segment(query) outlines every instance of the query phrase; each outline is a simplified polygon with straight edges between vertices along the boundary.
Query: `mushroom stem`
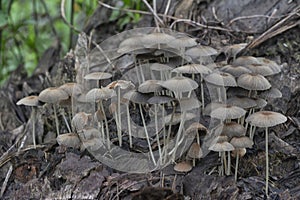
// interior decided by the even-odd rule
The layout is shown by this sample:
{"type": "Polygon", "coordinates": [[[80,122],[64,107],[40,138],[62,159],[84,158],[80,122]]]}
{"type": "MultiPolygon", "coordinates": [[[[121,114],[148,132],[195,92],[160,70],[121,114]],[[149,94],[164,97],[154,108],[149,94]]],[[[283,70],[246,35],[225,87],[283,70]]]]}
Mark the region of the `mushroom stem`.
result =
{"type": "Polygon", "coordinates": [[[181,136],[181,132],[183,131],[185,120],[186,112],[184,111],[182,115],[181,120],[178,131],[176,137],[175,148],[174,146],[173,160],[175,160],[176,154],[176,152],[178,148],[179,144],[179,140],[181,136]]]}
{"type": "Polygon", "coordinates": [[[170,120],[169,124],[170,122],[167,136],[167,141],[166,141],[168,145],[170,139],[171,131],[172,123],[174,115],[176,110],[176,106],[174,105],[170,120]]]}
{"type": "Polygon", "coordinates": [[[53,104],[53,108],[55,120],[56,125],[57,137],[59,134],[59,124],[57,114],[56,108],[55,104],[53,104]]]}
{"type": "Polygon", "coordinates": [[[230,175],[231,171],[231,160],[230,151],[228,151],[228,160],[227,173],[226,175],[230,175]]]}
{"type": "Polygon", "coordinates": [[[36,127],[35,123],[36,119],[36,107],[33,106],[32,109],[32,130],[33,144],[35,149],[36,147],[36,140],[35,131],[36,127]]]}
{"type": "Polygon", "coordinates": [[[156,163],[152,150],[150,140],[149,141],[149,136],[146,125],[145,120],[143,115],[142,108],[141,104],[139,104],[139,107],[142,120],[145,132],[148,145],[150,154],[151,156],[152,162],[153,160],[154,165],[156,165],[156,163]]]}
{"type": "Polygon", "coordinates": [[[237,153],[236,157],[235,170],[235,181],[237,181],[237,175],[238,169],[239,157],[239,153],[237,153]]]}
{"type": "Polygon", "coordinates": [[[110,148],[110,137],[109,132],[107,119],[104,109],[103,104],[101,99],[99,102],[100,110],[102,110],[104,117],[105,126],[106,130],[107,144],[109,150],[110,148]]]}
{"type": "Polygon", "coordinates": [[[119,143],[120,148],[122,145],[122,135],[121,120],[121,110],[120,106],[121,108],[120,100],[121,96],[120,95],[120,87],[117,87],[117,96],[118,100],[117,100],[118,102],[117,103],[118,115],[116,115],[116,121],[118,121],[117,126],[117,128],[119,143]]]}
{"type": "Polygon", "coordinates": [[[64,113],[64,110],[63,109],[59,110],[62,112],[60,112],[64,120],[66,125],[69,132],[70,134],[72,132],[70,126],[66,117],[64,113]]]}
{"type": "Polygon", "coordinates": [[[128,128],[129,140],[130,148],[132,148],[132,134],[131,130],[130,115],[129,108],[129,104],[126,105],[127,117],[128,128]]]}
{"type": "Polygon", "coordinates": [[[155,125],[156,131],[157,141],[159,153],[160,162],[162,165],[162,153],[160,143],[159,137],[158,124],[157,110],[157,106],[158,105],[154,104],[155,114],[155,125]]]}
{"type": "Polygon", "coordinates": [[[122,134],[120,130],[120,124],[118,120],[118,115],[116,111],[114,112],[115,118],[117,120],[115,120],[117,128],[117,134],[120,148],[122,145],[122,134]]]}
{"type": "Polygon", "coordinates": [[[203,78],[202,74],[200,74],[200,78],[201,78],[200,82],[201,92],[201,96],[202,110],[203,111],[205,106],[204,99],[204,89],[203,82],[203,78]]]}
{"type": "Polygon", "coordinates": [[[266,186],[265,190],[266,192],[266,196],[268,196],[268,186],[269,182],[268,184],[269,180],[269,164],[268,149],[268,127],[266,127],[265,139],[266,145],[265,143],[266,157],[266,186]]]}

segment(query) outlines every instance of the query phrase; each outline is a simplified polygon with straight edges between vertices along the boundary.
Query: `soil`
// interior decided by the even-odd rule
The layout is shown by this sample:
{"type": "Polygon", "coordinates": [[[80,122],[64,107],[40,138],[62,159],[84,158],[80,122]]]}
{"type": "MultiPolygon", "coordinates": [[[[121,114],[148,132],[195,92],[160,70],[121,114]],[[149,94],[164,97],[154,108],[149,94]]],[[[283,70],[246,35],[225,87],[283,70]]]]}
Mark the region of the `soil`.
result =
{"type": "MultiPolygon", "coordinates": [[[[63,58],[59,58],[60,47],[52,47],[47,50],[34,75],[28,78],[21,66],[12,74],[10,80],[0,89],[0,153],[0,184],[4,183],[8,172],[12,170],[3,195],[2,199],[155,199],[267,199],[264,192],[265,180],[265,140],[264,129],[258,129],[254,139],[254,145],[240,161],[240,166],[236,183],[233,176],[218,176],[216,165],[220,164],[217,153],[211,152],[203,158],[197,161],[196,166],[188,173],[175,173],[172,164],[161,170],[145,174],[136,174],[120,172],[105,165],[100,162],[86,150],[58,145],[55,139],[54,117],[50,107],[45,107],[38,113],[36,125],[38,146],[35,150],[31,144],[31,134],[32,122],[30,117],[31,109],[23,106],[16,106],[16,102],[24,96],[36,95],[45,88],[74,80],[76,74],[74,69],[75,61],[74,54],[70,53],[63,58]],[[24,147],[18,150],[23,141],[24,147]]],[[[270,129],[269,135],[270,183],[269,199],[300,199],[300,53],[299,25],[267,40],[260,45],[243,53],[249,55],[268,58],[282,64],[283,68],[282,73],[270,78],[271,84],[283,93],[282,98],[269,101],[265,109],[280,112],[288,117],[288,122],[270,129]]],[[[269,25],[260,25],[255,27],[259,19],[250,21],[254,31],[249,34],[249,26],[234,24],[233,32],[187,26],[177,27],[198,38],[201,44],[220,49],[227,45],[246,42],[250,35],[256,38],[277,21],[268,21],[269,25]]],[[[118,32],[115,22],[107,22],[107,17],[111,11],[100,7],[91,18],[85,29],[87,33],[94,29],[94,39],[99,42],[114,35],[118,32]],[[98,16],[102,20],[95,20],[98,16]]],[[[210,20],[214,17],[202,9],[221,8],[226,11],[226,6],[213,1],[201,2],[193,7],[193,12],[203,11],[203,16],[210,20]]],[[[241,16],[242,11],[238,9],[230,16],[222,15],[218,16],[224,23],[237,16],[241,16]]],[[[145,16],[137,26],[154,26],[153,19],[145,16]]],[[[296,5],[285,4],[280,10],[280,15],[289,13],[296,5]]],[[[278,8],[271,3],[265,6],[259,13],[266,14],[265,8],[278,8]]],[[[172,6],[171,12],[176,13],[180,0],[172,6]]],[[[254,2],[258,8],[263,6],[256,2],[248,0],[248,5],[254,2]]],[[[217,59],[223,60],[224,55],[220,55],[217,59]]],[[[125,28],[129,29],[134,26],[130,24],[125,28]]],[[[158,1],[161,5],[165,1],[158,1]]]]}

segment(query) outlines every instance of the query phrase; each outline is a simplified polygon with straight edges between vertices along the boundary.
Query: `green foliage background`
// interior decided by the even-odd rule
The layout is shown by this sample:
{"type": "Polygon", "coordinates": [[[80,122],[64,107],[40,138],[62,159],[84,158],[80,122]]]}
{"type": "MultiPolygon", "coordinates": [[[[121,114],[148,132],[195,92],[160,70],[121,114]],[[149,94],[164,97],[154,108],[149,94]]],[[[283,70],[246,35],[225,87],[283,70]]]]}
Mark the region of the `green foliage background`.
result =
{"type": "MultiPolygon", "coordinates": [[[[60,8],[61,0],[0,0],[0,61],[0,85],[2,85],[8,77],[11,72],[21,65],[26,69],[28,75],[31,75],[37,64],[40,57],[46,49],[53,45],[60,43],[62,47],[62,54],[65,54],[71,46],[70,43],[70,29],[63,21],[61,17],[60,8]]],[[[65,9],[67,20],[73,19],[75,26],[80,30],[88,17],[92,14],[97,5],[97,0],[66,0],[65,9]],[[73,16],[71,10],[73,4],[73,16]]]]}

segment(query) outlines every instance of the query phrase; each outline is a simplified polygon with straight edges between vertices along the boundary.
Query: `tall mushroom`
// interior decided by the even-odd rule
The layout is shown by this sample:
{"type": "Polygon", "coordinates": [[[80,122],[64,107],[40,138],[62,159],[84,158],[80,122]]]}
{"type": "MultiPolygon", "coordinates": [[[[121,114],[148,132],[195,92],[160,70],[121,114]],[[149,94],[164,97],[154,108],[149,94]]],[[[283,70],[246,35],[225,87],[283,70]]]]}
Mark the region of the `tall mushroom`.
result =
{"type": "Polygon", "coordinates": [[[101,85],[101,81],[107,79],[111,78],[113,76],[109,73],[103,72],[93,72],[84,76],[84,79],[89,80],[96,80],[97,82],[97,87],[99,88],[101,85]]]}
{"type": "Polygon", "coordinates": [[[204,75],[208,74],[212,72],[212,70],[205,66],[200,64],[188,64],[190,65],[186,65],[173,69],[172,72],[174,72],[184,74],[184,73],[188,74],[192,74],[192,78],[194,81],[194,76],[195,74],[199,74],[200,76],[200,83],[201,95],[202,109],[204,109],[204,94],[203,79],[203,75],[204,75]]]}
{"type": "Polygon", "coordinates": [[[39,101],[41,101],[47,103],[52,104],[54,113],[55,120],[56,126],[57,135],[59,135],[59,124],[57,114],[56,105],[54,105],[60,101],[60,100],[64,100],[69,98],[69,95],[63,90],[55,87],[51,87],[44,90],[40,93],[38,97],[39,101]]]}
{"type": "Polygon", "coordinates": [[[36,148],[36,138],[35,131],[36,115],[37,107],[43,104],[38,100],[38,96],[28,96],[19,100],[16,104],[19,105],[23,105],[32,107],[31,118],[32,116],[32,136],[34,148],[36,148]]]}
{"type": "Polygon", "coordinates": [[[107,119],[103,105],[102,101],[105,100],[109,99],[116,95],[114,90],[104,87],[106,88],[95,88],[90,90],[86,95],[86,100],[90,102],[97,102],[98,104],[98,110],[99,108],[102,112],[104,117],[105,126],[106,130],[106,136],[108,148],[110,149],[110,137],[108,124],[107,119]]]}
{"type": "Polygon", "coordinates": [[[265,189],[267,197],[268,195],[268,191],[269,171],[269,167],[268,148],[268,128],[271,127],[281,124],[287,121],[287,117],[286,117],[280,113],[269,111],[258,111],[260,112],[253,113],[253,114],[246,118],[246,122],[248,122],[252,125],[259,127],[265,128],[265,139],[266,159],[266,187],[265,189]]]}

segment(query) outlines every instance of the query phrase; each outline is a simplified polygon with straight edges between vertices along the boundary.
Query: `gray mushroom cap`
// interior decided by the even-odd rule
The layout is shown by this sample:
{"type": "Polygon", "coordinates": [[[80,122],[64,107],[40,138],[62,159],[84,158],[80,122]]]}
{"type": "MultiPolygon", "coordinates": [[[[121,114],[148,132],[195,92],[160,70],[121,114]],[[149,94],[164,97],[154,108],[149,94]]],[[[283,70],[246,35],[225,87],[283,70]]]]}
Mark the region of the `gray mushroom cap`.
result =
{"type": "Polygon", "coordinates": [[[271,111],[261,111],[254,113],[246,118],[246,122],[250,123],[252,125],[259,127],[270,127],[275,126],[279,124],[283,123],[287,121],[287,117],[279,113],[271,111]]]}
{"type": "Polygon", "coordinates": [[[69,95],[64,91],[63,90],[56,87],[51,87],[44,90],[40,93],[38,97],[39,101],[41,101],[47,103],[56,103],[60,101],[60,100],[64,100],[69,98],[69,95]]]}

